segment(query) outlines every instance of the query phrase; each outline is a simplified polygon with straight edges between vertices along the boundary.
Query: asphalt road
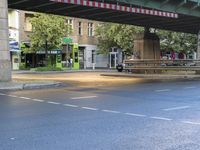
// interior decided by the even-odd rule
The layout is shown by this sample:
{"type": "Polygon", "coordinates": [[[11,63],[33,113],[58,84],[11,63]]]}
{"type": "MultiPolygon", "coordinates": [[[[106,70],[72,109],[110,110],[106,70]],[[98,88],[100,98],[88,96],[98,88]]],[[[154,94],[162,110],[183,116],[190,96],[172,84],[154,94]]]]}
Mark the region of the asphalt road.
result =
{"type": "Polygon", "coordinates": [[[7,91],[0,91],[0,150],[200,150],[200,81],[174,81],[172,82],[144,82],[120,86],[107,87],[73,88],[65,87],[54,89],[31,90],[6,92],[7,91]]]}

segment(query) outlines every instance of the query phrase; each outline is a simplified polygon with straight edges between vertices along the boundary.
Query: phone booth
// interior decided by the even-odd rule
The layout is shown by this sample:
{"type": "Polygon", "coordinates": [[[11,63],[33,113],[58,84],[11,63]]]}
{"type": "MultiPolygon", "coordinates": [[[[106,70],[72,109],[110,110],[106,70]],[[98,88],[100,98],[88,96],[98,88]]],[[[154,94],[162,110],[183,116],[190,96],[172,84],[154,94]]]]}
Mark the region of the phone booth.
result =
{"type": "MultiPolygon", "coordinates": [[[[69,43],[71,44],[62,45],[64,46],[63,49],[63,53],[61,61],[61,67],[73,69],[80,69],[79,60],[79,55],[78,44],[76,43],[69,43]]],[[[58,58],[57,60],[59,60],[58,58]]]]}
{"type": "Polygon", "coordinates": [[[80,68],[79,63],[79,57],[78,44],[74,43],[72,45],[72,55],[73,65],[73,69],[79,69],[80,68]]]}

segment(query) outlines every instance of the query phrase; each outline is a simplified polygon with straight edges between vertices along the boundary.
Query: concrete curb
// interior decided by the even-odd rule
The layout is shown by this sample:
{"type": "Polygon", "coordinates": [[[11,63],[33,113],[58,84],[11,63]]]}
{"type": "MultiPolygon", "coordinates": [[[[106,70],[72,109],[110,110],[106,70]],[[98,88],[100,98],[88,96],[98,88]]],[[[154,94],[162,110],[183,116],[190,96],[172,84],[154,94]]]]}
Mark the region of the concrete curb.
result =
{"type": "Polygon", "coordinates": [[[82,72],[80,73],[87,72],[117,72],[115,69],[113,70],[76,70],[62,71],[40,71],[42,72],[36,71],[13,71],[14,74],[49,74],[64,73],[75,73],[82,72]]]}
{"type": "Polygon", "coordinates": [[[0,86],[0,90],[18,90],[33,89],[37,89],[48,88],[57,87],[61,86],[61,82],[56,82],[52,83],[11,83],[10,85],[8,84],[4,86],[0,86]]]}
{"type": "Polygon", "coordinates": [[[132,77],[137,78],[151,79],[155,79],[153,80],[157,79],[159,80],[164,79],[168,80],[173,79],[200,79],[200,75],[170,75],[166,74],[168,75],[162,74],[127,74],[117,73],[119,74],[115,73],[117,74],[100,74],[101,76],[114,77],[121,77],[134,78],[132,77]]]}

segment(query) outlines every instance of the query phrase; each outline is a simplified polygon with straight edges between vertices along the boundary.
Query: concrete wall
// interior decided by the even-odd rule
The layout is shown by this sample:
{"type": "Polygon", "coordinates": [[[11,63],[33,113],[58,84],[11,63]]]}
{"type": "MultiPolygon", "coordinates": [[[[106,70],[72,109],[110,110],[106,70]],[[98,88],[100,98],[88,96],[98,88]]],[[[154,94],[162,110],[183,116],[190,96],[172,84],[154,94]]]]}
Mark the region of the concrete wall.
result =
{"type": "Polygon", "coordinates": [[[85,69],[88,68],[92,68],[93,64],[92,63],[92,50],[96,51],[95,52],[95,59],[94,57],[95,67],[98,68],[107,68],[108,64],[108,56],[106,55],[107,56],[103,55],[97,55],[97,46],[95,45],[90,45],[82,44],[84,45],[80,45],[78,46],[85,47],[84,55],[85,59],[84,64],[85,69]]]}
{"type": "Polygon", "coordinates": [[[8,13],[7,4],[7,0],[0,0],[0,81],[10,81],[11,79],[11,66],[10,59],[9,46],[8,29],[8,13]]]}

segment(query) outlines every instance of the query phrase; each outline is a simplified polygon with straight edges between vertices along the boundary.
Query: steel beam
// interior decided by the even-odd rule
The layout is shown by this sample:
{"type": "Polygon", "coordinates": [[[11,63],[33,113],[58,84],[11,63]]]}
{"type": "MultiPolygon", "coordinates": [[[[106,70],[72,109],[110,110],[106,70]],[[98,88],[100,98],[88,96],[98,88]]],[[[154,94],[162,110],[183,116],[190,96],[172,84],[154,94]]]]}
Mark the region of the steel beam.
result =
{"type": "Polygon", "coordinates": [[[162,5],[163,1],[153,0],[152,0],[148,3],[145,3],[145,0],[118,0],[119,2],[128,4],[128,5],[132,4],[133,5],[144,7],[156,9],[171,12],[175,12],[181,14],[193,16],[200,17],[200,11],[199,9],[195,9],[191,10],[188,6],[192,5],[191,4],[191,3],[196,4],[200,1],[196,0],[189,0],[187,1],[185,0],[180,3],[180,0],[167,1],[166,0],[164,5],[162,5]],[[178,6],[178,10],[177,8],[178,6]]]}

